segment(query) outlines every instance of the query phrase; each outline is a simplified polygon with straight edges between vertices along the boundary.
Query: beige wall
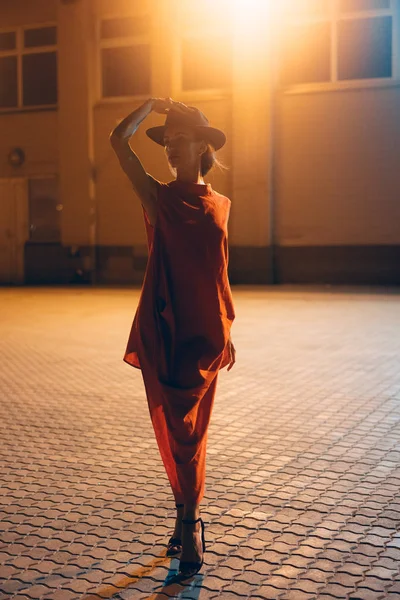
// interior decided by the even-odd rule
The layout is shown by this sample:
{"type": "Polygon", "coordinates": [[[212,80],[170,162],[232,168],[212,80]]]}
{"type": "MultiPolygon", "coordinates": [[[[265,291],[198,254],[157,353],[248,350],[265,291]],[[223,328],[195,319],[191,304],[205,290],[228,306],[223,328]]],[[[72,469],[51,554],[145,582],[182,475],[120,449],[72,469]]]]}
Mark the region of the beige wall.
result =
{"type": "Polygon", "coordinates": [[[95,99],[92,82],[94,29],[91,3],[58,3],[58,38],[59,42],[58,59],[58,126],[60,138],[60,197],[64,207],[62,215],[62,240],[65,245],[91,245],[96,243],[92,228],[96,217],[93,211],[93,183],[92,179],[94,163],[92,144],[93,121],[92,106],[95,99]]]}
{"type": "Polygon", "coordinates": [[[400,87],[364,89],[326,93],[312,93],[285,95],[281,97],[280,104],[276,156],[276,231],[279,244],[287,246],[399,244],[400,240],[400,171],[398,167],[398,158],[400,154],[400,122],[399,117],[400,87]]]}
{"type": "MultiPolygon", "coordinates": [[[[58,147],[57,112],[54,110],[41,112],[37,111],[32,112],[28,111],[16,113],[0,113],[0,177],[28,177],[34,175],[54,173],[58,172],[58,147]],[[14,169],[8,163],[7,156],[12,147],[21,146],[25,150],[26,160],[23,166],[14,169]]],[[[57,0],[38,0],[34,2],[27,0],[13,0],[5,2],[0,2],[0,23],[2,28],[47,22],[57,22],[57,0]]]]}
{"type": "MultiPolygon", "coordinates": [[[[139,105],[145,98],[124,103],[100,99],[97,74],[99,68],[96,41],[96,26],[101,17],[133,14],[144,11],[152,4],[154,17],[152,33],[153,67],[152,96],[167,96],[196,106],[206,114],[211,124],[224,130],[229,141],[217,155],[228,168],[224,171],[215,170],[207,178],[216,189],[233,199],[229,225],[231,245],[266,245],[268,237],[267,208],[265,203],[267,191],[266,168],[267,158],[266,117],[254,120],[254,113],[262,111],[264,102],[258,93],[257,105],[248,103],[246,83],[240,73],[253,64],[251,49],[245,55],[239,46],[237,56],[241,61],[235,72],[236,81],[233,90],[222,94],[181,92],[178,87],[179,23],[179,0],[149,0],[139,3],[128,0],[115,0],[111,6],[110,1],[98,0],[62,4],[54,0],[33,3],[29,0],[3,3],[2,21],[7,25],[24,25],[49,21],[58,21],[58,39],[59,107],[57,111],[31,111],[0,116],[0,124],[4,121],[4,135],[0,144],[4,148],[0,164],[1,176],[37,174],[58,171],[60,179],[60,197],[64,207],[62,215],[62,240],[65,245],[132,245],[145,247],[145,234],[140,203],[119,165],[109,143],[109,133],[118,121],[139,105]],[[10,145],[20,145],[27,150],[27,164],[17,171],[7,166],[5,155],[10,145]],[[95,168],[96,186],[93,194],[91,177],[93,163],[95,168]],[[96,232],[89,231],[95,218],[96,232]],[[93,216],[93,203],[97,212],[93,216]],[[260,129],[261,120],[265,125],[260,129]]],[[[165,121],[161,115],[150,115],[132,139],[132,145],[148,171],[163,182],[172,179],[162,150],[146,137],[145,128],[165,121]]]]}
{"type": "MultiPolygon", "coordinates": [[[[275,185],[274,202],[275,224],[270,222],[270,87],[270,55],[262,24],[247,43],[238,35],[234,47],[234,80],[232,89],[221,94],[179,91],[179,38],[183,25],[180,21],[180,0],[146,0],[140,3],[127,0],[89,0],[63,4],[55,0],[11,0],[0,3],[0,22],[5,26],[59,21],[59,110],[0,114],[0,176],[5,177],[59,173],[64,210],[62,216],[62,237],[64,245],[134,246],[145,253],[146,242],[141,207],[109,144],[109,133],[118,122],[145,99],[123,102],[101,100],[99,95],[96,27],[100,17],[126,15],[152,7],[154,17],[152,35],[153,61],[152,95],[171,97],[202,109],[212,124],[226,131],[228,142],[218,155],[230,169],[223,172],[215,170],[208,179],[217,190],[231,198],[232,208],[229,225],[230,246],[261,248],[269,246],[271,227],[275,227],[275,243],[284,246],[304,246],[396,244],[400,242],[398,189],[400,176],[397,163],[400,147],[400,122],[398,112],[400,88],[377,88],[346,91],[279,95],[275,125],[275,185]],[[7,165],[7,153],[13,145],[26,149],[27,159],[23,167],[16,169],[7,165]]],[[[163,122],[163,116],[151,114],[132,139],[132,145],[148,172],[164,182],[172,179],[162,150],[145,136],[145,128],[163,122]]]]}
{"type": "Polygon", "coordinates": [[[58,146],[57,111],[45,111],[43,112],[29,112],[0,114],[0,177],[26,177],[45,174],[53,174],[58,172],[58,146]],[[13,147],[20,147],[24,149],[25,155],[25,163],[20,167],[12,167],[8,162],[7,155],[13,147]]]}
{"type": "Polygon", "coordinates": [[[0,23],[2,28],[10,26],[22,26],[30,24],[43,23],[47,21],[57,21],[57,8],[58,0],[3,0],[0,4],[0,23]]]}

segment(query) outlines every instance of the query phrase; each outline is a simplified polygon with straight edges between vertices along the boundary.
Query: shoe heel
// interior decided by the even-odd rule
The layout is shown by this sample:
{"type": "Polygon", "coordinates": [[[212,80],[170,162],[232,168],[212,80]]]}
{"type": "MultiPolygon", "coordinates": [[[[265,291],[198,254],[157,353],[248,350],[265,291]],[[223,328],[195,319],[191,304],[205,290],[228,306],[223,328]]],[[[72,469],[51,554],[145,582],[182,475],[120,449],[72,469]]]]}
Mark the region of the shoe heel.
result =
{"type": "Polygon", "coordinates": [[[203,547],[203,551],[204,553],[206,549],[205,538],[204,532],[205,528],[203,520],[202,519],[200,520],[201,524],[202,540],[203,547]]]}

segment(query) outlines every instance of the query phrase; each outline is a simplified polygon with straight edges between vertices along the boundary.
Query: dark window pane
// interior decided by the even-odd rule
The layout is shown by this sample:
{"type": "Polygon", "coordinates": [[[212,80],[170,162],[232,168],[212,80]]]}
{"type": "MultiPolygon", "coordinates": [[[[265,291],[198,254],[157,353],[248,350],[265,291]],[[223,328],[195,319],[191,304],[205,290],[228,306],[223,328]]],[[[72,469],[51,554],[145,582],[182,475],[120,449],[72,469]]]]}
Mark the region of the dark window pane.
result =
{"type": "Polygon", "coordinates": [[[57,42],[57,28],[54,26],[50,27],[45,27],[32,29],[28,29],[24,31],[24,43],[25,47],[34,47],[50,45],[55,45],[57,42]]]}
{"type": "Polygon", "coordinates": [[[150,30],[150,20],[148,15],[144,15],[146,16],[123,18],[107,19],[101,21],[101,38],[105,39],[123,37],[130,37],[136,35],[148,34],[150,30]]]}
{"type": "Polygon", "coordinates": [[[229,87],[231,83],[232,70],[231,61],[232,57],[231,38],[221,38],[219,39],[191,39],[183,40],[182,45],[182,86],[184,90],[207,89],[215,89],[229,87]]]}
{"type": "Polygon", "coordinates": [[[338,25],[338,78],[342,80],[392,77],[392,17],[378,17],[368,19],[346,20],[340,21],[338,25]]]}
{"type": "Polygon", "coordinates": [[[386,9],[390,8],[390,0],[340,0],[339,6],[341,12],[355,12],[375,10],[382,9],[386,9]]]}
{"type": "Polygon", "coordinates": [[[59,203],[58,194],[58,182],[56,178],[45,178],[41,179],[29,179],[29,222],[30,240],[40,242],[59,242],[61,239],[61,211],[62,207],[59,203]]]}
{"type": "Polygon", "coordinates": [[[57,56],[56,52],[28,54],[23,56],[23,103],[25,106],[57,104],[57,56]]]}
{"type": "Polygon", "coordinates": [[[18,102],[17,79],[17,56],[7,56],[5,57],[0,57],[0,107],[13,107],[17,106],[18,102]]]}
{"type": "Polygon", "coordinates": [[[330,23],[312,23],[304,26],[297,26],[290,29],[286,44],[282,57],[281,80],[283,84],[290,85],[306,83],[321,82],[330,81],[330,23]]]}
{"type": "Polygon", "coordinates": [[[12,31],[14,32],[1,32],[0,35],[0,50],[12,50],[16,48],[16,32],[12,31]]]}
{"type": "Polygon", "coordinates": [[[124,47],[106,48],[102,49],[102,79],[103,97],[129,96],[140,95],[150,93],[151,85],[150,54],[150,45],[135,45],[128,47],[124,47]]]}

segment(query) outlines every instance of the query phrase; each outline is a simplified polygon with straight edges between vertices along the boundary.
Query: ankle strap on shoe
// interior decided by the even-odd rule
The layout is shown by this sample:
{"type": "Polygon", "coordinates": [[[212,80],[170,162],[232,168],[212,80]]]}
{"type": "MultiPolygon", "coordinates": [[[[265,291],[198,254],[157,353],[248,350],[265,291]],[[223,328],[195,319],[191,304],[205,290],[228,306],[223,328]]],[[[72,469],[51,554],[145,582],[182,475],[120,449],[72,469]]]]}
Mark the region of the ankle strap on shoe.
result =
{"type": "Polygon", "coordinates": [[[201,517],[197,518],[199,519],[194,520],[186,519],[182,519],[181,522],[187,524],[194,524],[200,521],[201,521],[201,517]]]}

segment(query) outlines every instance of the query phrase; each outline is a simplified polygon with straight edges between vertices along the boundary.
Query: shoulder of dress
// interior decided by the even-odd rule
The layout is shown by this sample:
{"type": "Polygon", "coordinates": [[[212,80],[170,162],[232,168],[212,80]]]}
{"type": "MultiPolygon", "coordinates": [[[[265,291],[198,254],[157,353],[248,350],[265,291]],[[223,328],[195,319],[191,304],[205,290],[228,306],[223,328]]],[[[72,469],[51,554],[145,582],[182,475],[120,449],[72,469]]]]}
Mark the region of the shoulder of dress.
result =
{"type": "Polygon", "coordinates": [[[226,201],[224,202],[230,204],[231,202],[230,198],[214,190],[213,191],[214,196],[222,201],[226,201]]]}

